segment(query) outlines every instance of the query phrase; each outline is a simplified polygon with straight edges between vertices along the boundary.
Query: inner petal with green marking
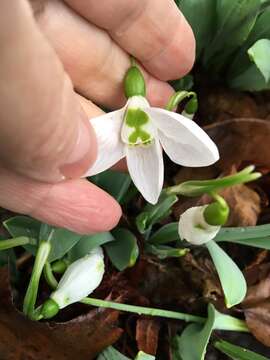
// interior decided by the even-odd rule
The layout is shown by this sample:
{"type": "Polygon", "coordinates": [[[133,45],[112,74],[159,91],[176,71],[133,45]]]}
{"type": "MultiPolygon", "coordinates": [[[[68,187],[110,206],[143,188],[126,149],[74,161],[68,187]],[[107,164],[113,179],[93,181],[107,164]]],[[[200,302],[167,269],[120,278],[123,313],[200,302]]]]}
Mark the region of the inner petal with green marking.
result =
{"type": "Polygon", "coordinates": [[[147,114],[143,110],[139,108],[128,108],[125,114],[124,121],[121,134],[123,142],[129,145],[146,145],[151,143],[154,137],[153,134],[154,129],[151,120],[147,114]]]}

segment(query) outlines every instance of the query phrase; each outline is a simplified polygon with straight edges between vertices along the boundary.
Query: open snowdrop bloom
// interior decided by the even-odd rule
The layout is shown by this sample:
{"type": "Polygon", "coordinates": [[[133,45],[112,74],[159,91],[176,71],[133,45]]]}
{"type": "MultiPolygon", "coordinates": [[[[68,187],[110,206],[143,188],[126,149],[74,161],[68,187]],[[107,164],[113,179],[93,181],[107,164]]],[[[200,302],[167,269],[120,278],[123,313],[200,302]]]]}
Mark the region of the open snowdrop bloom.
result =
{"type": "Polygon", "coordinates": [[[192,207],[185,211],[180,217],[178,229],[179,235],[182,240],[185,240],[194,245],[201,245],[206,243],[211,240],[216,236],[219,231],[221,227],[220,225],[211,225],[207,223],[205,218],[204,213],[208,205],[203,206],[192,207]]]}
{"type": "Polygon", "coordinates": [[[147,201],[153,204],[157,203],[160,194],[163,186],[164,170],[162,148],[173,162],[183,166],[198,167],[211,165],[219,159],[218,149],[214,143],[204,131],[193,121],[179,114],[159,108],[151,107],[143,95],[144,91],[138,90],[135,85],[135,90],[128,92],[129,99],[122,109],[91,119],[91,123],[97,135],[98,147],[98,156],[96,161],[84,176],[91,176],[97,174],[111,167],[121,159],[126,157],[129,173],[135,185],[147,201]]]}
{"type": "Polygon", "coordinates": [[[87,255],[72,263],[67,269],[61,279],[56,290],[51,294],[50,299],[43,304],[42,314],[44,318],[49,318],[55,315],[61,309],[71,304],[79,301],[90,294],[98,287],[102,280],[104,273],[104,259],[102,247],[99,247],[94,249],[87,255]]]}

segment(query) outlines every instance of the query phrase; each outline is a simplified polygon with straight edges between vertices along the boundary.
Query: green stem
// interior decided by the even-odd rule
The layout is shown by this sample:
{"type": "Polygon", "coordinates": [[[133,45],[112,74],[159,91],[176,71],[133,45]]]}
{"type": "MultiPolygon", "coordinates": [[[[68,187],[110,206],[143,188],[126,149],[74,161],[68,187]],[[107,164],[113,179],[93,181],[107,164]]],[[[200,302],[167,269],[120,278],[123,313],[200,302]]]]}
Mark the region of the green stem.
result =
{"type": "Polygon", "coordinates": [[[58,283],[53,273],[52,268],[49,262],[46,262],[43,270],[44,276],[46,281],[50,287],[54,290],[57,288],[58,284],[58,283]]]}
{"type": "Polygon", "coordinates": [[[254,167],[250,166],[233,175],[227,176],[222,178],[207,180],[199,180],[189,181],[173,186],[169,187],[164,191],[168,194],[173,194],[193,197],[199,196],[206,193],[210,194],[219,190],[239,184],[241,184],[253,181],[261,177],[261,174],[257,172],[253,173],[254,167]]]}
{"type": "MultiPolygon", "coordinates": [[[[175,319],[184,321],[189,322],[201,323],[202,324],[206,322],[206,318],[189,314],[177,312],[155,308],[151,308],[138,306],[119,303],[111,301],[102,300],[94,298],[86,297],[79,302],[93,306],[113,309],[121,311],[130,312],[135,313],[139,315],[158,316],[166,318],[175,319]]],[[[239,331],[248,332],[247,328],[244,321],[229,316],[230,320],[235,319],[235,325],[232,320],[230,329],[227,324],[224,330],[239,331]]],[[[220,329],[218,326],[217,329],[223,330],[221,323],[220,329]]]]}
{"type": "Polygon", "coordinates": [[[22,236],[21,237],[13,238],[14,239],[1,240],[0,243],[0,251],[3,250],[9,249],[14,247],[21,246],[33,243],[33,240],[35,240],[28,237],[22,236]]]}
{"type": "Polygon", "coordinates": [[[26,294],[24,299],[23,310],[24,314],[31,318],[34,312],[34,309],[37,297],[39,283],[43,268],[48,258],[50,252],[51,246],[49,242],[42,241],[39,246],[36,256],[30,280],[26,294]]]}

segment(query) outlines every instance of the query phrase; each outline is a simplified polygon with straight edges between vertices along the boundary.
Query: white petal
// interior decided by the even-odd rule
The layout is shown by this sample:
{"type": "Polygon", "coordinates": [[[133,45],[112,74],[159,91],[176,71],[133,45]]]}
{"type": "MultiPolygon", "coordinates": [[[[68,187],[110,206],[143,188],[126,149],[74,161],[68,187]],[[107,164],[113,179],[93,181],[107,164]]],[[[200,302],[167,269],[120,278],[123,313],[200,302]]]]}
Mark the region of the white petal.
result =
{"type": "Polygon", "coordinates": [[[159,130],[161,143],[165,151],[172,160],[178,164],[186,166],[207,166],[212,164],[219,159],[219,153],[215,144],[205,132],[193,121],[179,114],[162,109],[156,108],[147,108],[143,110],[150,115],[152,120],[159,130]]]}
{"type": "Polygon", "coordinates": [[[124,145],[122,142],[120,134],[121,134],[121,129],[125,108],[112,112],[103,115],[95,118],[89,119],[95,131],[97,139],[98,147],[98,152],[96,161],[86,173],[83,177],[95,175],[111,167],[121,159],[125,156],[124,151],[124,145]]]}
{"type": "Polygon", "coordinates": [[[157,203],[159,197],[162,189],[164,177],[164,166],[163,161],[162,150],[159,142],[156,138],[151,145],[144,146],[140,146],[128,147],[127,145],[126,151],[127,163],[129,172],[132,179],[135,185],[144,197],[149,203],[153,204],[157,203]]]}
{"type": "Polygon", "coordinates": [[[56,290],[51,294],[51,298],[57,303],[60,309],[65,307],[82,299],[87,296],[97,288],[101,282],[104,274],[104,267],[103,252],[101,247],[99,247],[94,249],[87,255],[71,264],[67,269],[60,281],[56,290]]]}
{"type": "Polygon", "coordinates": [[[203,215],[205,209],[207,205],[203,206],[192,207],[187,210],[180,216],[178,230],[180,238],[189,242],[194,245],[201,245],[211,240],[216,236],[220,229],[220,226],[212,226],[207,223],[206,222],[203,215]]]}

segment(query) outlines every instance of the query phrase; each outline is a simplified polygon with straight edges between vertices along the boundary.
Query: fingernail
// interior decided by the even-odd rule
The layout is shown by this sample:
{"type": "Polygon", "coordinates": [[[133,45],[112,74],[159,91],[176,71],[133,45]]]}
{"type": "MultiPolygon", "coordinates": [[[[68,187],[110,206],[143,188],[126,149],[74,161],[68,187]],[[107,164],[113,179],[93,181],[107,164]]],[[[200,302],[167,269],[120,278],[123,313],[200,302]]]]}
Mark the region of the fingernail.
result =
{"type": "Polygon", "coordinates": [[[97,148],[95,135],[94,131],[89,122],[87,118],[85,113],[81,109],[81,117],[79,123],[78,134],[77,141],[72,151],[68,157],[65,164],[59,168],[60,172],[66,178],[77,178],[83,175],[95,160],[96,156],[96,148],[97,148]]]}

